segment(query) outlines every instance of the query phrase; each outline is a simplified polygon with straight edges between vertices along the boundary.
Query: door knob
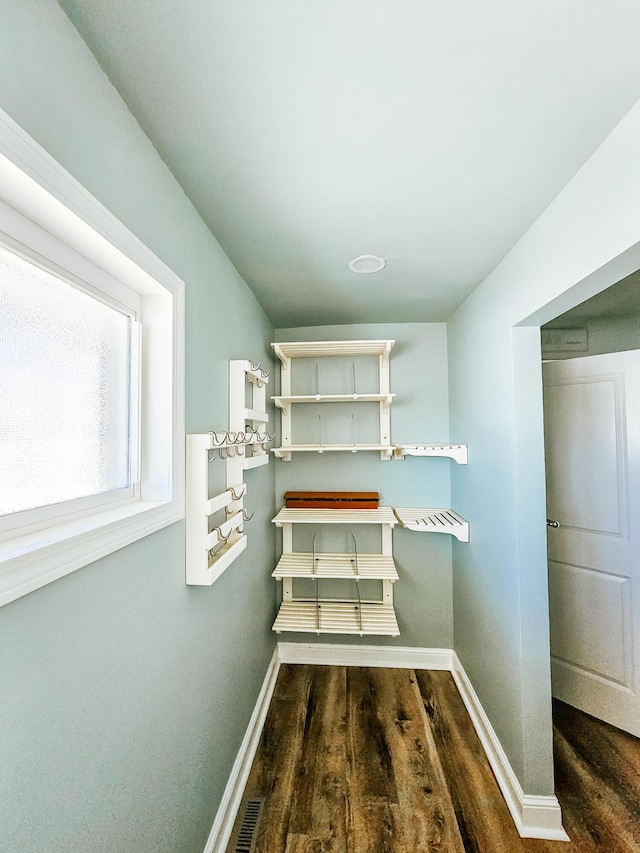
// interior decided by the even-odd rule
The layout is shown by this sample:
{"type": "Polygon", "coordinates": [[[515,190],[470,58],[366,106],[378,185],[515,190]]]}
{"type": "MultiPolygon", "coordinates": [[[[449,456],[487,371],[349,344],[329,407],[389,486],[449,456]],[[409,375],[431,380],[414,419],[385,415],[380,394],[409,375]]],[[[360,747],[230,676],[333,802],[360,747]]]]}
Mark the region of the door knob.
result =
{"type": "Polygon", "coordinates": [[[546,523],[548,527],[554,528],[558,528],[560,527],[560,523],[556,520],[554,520],[547,518],[546,523]]]}

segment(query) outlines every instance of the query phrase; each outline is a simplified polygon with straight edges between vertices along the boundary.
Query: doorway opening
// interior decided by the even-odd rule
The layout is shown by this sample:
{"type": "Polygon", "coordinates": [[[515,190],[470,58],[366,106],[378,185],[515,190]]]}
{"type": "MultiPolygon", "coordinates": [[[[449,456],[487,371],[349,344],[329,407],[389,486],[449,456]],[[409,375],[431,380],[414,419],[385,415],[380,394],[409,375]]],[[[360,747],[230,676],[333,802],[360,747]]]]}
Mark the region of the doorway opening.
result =
{"type": "Polygon", "coordinates": [[[640,434],[640,270],[544,325],[541,330],[542,341],[548,534],[547,539],[553,696],[640,737],[640,592],[640,576],[636,556],[640,547],[640,525],[635,521],[640,507],[640,472],[634,458],[640,434]]]}
{"type": "Polygon", "coordinates": [[[600,850],[589,826],[596,826],[602,806],[623,835],[640,838],[640,813],[623,792],[640,795],[640,592],[640,513],[640,463],[636,458],[640,440],[640,270],[541,326],[543,373],[547,499],[549,604],[556,792],[563,809],[564,825],[572,839],[586,831],[585,849],[600,850]]]}

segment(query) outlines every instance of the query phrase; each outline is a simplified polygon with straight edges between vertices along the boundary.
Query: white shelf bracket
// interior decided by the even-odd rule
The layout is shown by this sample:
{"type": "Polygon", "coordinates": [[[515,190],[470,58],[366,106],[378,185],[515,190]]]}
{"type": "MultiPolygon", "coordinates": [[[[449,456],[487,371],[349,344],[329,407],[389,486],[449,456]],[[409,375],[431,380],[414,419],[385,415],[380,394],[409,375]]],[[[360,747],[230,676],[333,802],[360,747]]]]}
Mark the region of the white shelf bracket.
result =
{"type": "Polygon", "coordinates": [[[403,460],[407,455],[429,457],[448,457],[460,464],[468,464],[468,454],[467,445],[459,444],[432,444],[428,445],[410,444],[403,444],[394,446],[394,459],[403,460]]]}

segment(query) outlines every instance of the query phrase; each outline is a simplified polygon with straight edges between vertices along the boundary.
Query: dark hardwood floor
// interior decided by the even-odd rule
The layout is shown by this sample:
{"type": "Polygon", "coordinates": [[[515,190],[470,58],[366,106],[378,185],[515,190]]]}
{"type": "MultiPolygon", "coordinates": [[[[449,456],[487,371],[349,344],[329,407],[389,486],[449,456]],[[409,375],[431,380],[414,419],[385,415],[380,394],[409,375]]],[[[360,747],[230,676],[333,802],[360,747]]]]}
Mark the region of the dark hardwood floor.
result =
{"type": "MultiPolygon", "coordinates": [[[[447,672],[368,668],[286,665],[282,666],[244,796],[265,798],[254,853],[564,853],[640,853],[640,741],[558,702],[554,708],[557,794],[563,808],[565,827],[572,840],[568,843],[521,839],[517,833],[469,717],[452,678],[447,672]]],[[[242,809],[226,853],[234,853],[242,809]]]]}

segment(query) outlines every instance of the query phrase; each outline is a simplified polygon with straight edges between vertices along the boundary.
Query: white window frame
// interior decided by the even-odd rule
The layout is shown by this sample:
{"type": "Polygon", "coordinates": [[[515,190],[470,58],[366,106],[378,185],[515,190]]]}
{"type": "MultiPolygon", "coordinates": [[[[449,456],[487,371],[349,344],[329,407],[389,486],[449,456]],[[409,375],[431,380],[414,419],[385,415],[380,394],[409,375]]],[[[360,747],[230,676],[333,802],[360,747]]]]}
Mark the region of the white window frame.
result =
{"type": "Polygon", "coordinates": [[[104,304],[132,318],[134,339],[132,343],[133,357],[131,380],[132,421],[129,435],[134,445],[130,449],[134,458],[132,468],[134,478],[131,486],[59,503],[39,506],[18,512],[0,516],[0,542],[48,527],[53,523],[97,512],[101,508],[131,503],[140,498],[139,458],[140,440],[140,373],[139,330],[143,301],[140,295],[98,268],[92,268],[86,260],[69,252],[67,247],[52,241],[47,233],[19,214],[12,208],[0,201],[0,246],[69,284],[98,299],[104,304]],[[36,248],[48,251],[49,257],[43,256],[36,248]],[[82,275],[89,277],[90,281],[83,280],[82,275]],[[67,264],[65,268],[56,261],[67,264]]]}
{"type": "Polygon", "coordinates": [[[15,527],[0,534],[0,606],[16,599],[185,517],[184,507],[184,282],[180,279],[30,137],[0,109],[0,240],[9,247],[45,258],[49,267],[71,281],[81,282],[84,289],[130,304],[132,293],[139,302],[139,315],[142,326],[142,368],[140,422],[140,484],[122,500],[84,499],[78,503],[60,505],[60,513],[15,513],[15,527]]]}

